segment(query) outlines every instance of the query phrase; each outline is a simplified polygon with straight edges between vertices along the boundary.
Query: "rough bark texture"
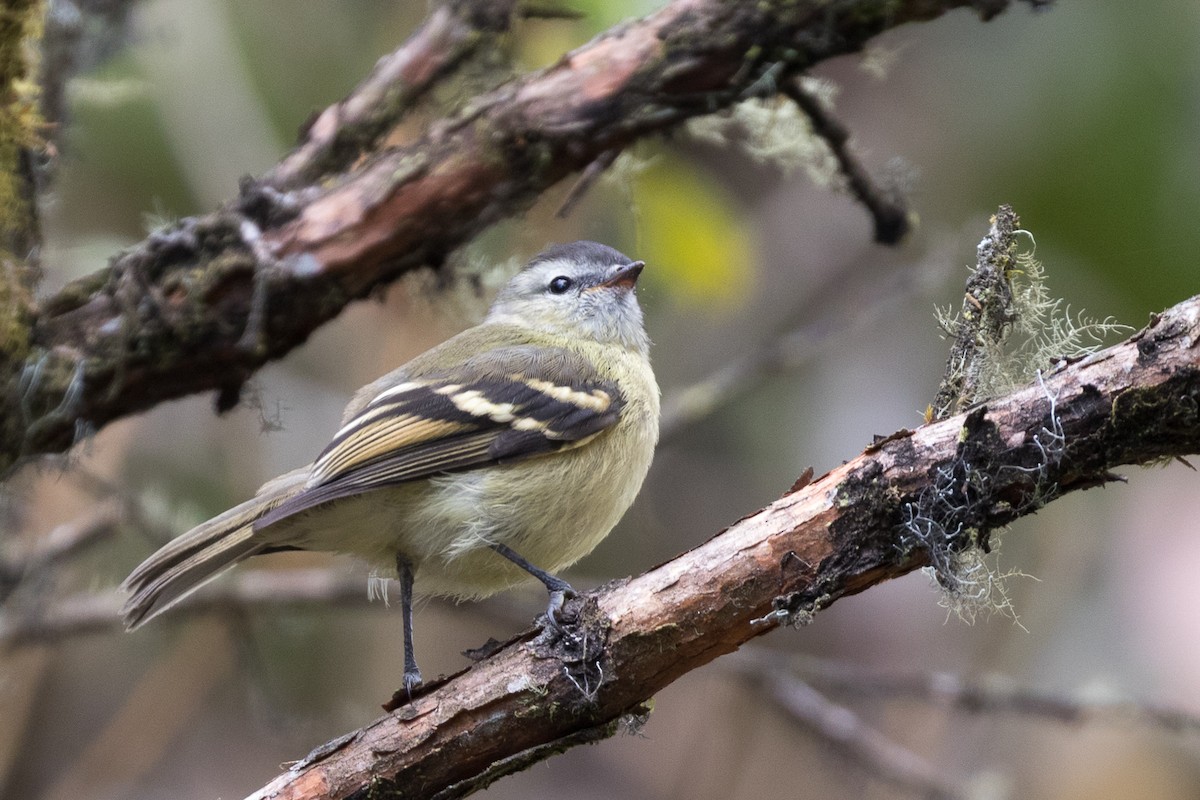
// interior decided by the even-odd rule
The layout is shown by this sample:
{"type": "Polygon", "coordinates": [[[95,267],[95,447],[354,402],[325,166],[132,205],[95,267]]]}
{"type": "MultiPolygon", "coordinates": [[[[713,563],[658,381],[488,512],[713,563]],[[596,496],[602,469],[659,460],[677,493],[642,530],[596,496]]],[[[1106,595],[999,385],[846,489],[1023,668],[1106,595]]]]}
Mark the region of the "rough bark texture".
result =
{"type": "Polygon", "coordinates": [[[821,0],[736,3],[719,0],[677,0],[644,20],[619,25],[545,69],[464,101],[458,111],[432,123],[414,143],[374,151],[385,132],[430,81],[448,71],[473,41],[464,24],[493,35],[504,23],[489,15],[482,22],[469,12],[481,4],[455,2],[456,16],[438,11],[407,45],[383,61],[356,94],[317,119],[301,147],[261,181],[246,180],[239,198],[209,216],[186,219],[113,258],[109,267],[66,287],[41,305],[31,323],[29,355],[0,374],[0,473],[25,456],[59,451],[114,419],[196,391],[218,389],[218,410],[236,405],[242,383],[262,364],[286,354],[352,300],[420,265],[439,266],[449,253],[497,220],[523,212],[540,193],[574,171],[689,117],[713,113],[763,89],[765,73],[785,81],[829,57],[857,50],[881,31],[968,5],[987,18],[1009,3],[960,0],[821,0]]]}
{"type": "Polygon", "coordinates": [[[579,620],[559,642],[527,633],[472,667],[434,686],[395,712],[319,750],[252,796],[258,798],[458,797],[562,748],[615,733],[622,720],[638,719],[653,694],[683,674],[784,623],[800,623],[839,598],[932,562],[930,551],[914,545],[914,520],[972,532],[957,542],[985,548],[990,531],[1067,492],[1112,481],[1111,468],[1200,452],[1200,295],[1165,312],[1124,343],[1074,363],[1063,363],[1025,388],[954,417],[882,439],[858,457],[811,483],[803,479],[777,502],[741,520],[697,548],[636,578],[615,582],[573,603],[579,620]]]}
{"type": "Polygon", "coordinates": [[[1016,319],[1010,273],[1016,268],[1016,232],[1020,227],[1018,218],[1010,206],[1004,205],[993,218],[989,233],[977,247],[977,266],[967,284],[957,327],[951,332],[953,339],[944,378],[932,405],[932,419],[942,419],[962,411],[974,403],[979,388],[979,371],[986,368],[987,344],[998,345],[1004,341],[1016,319]]]}

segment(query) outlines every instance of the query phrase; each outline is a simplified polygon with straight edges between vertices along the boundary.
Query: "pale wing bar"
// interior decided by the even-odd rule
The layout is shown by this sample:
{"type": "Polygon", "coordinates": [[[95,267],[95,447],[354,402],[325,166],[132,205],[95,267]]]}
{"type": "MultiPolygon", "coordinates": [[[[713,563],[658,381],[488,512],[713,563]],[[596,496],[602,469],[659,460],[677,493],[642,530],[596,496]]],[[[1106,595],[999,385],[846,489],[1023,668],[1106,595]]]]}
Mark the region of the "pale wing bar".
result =
{"type": "Polygon", "coordinates": [[[432,379],[412,381],[377,398],[342,428],[314,464],[306,489],[254,522],[256,531],[297,513],[331,501],[427,477],[493,463],[514,461],[546,453],[586,440],[616,423],[624,401],[614,383],[592,379],[565,385],[519,373],[455,383],[432,379]]]}

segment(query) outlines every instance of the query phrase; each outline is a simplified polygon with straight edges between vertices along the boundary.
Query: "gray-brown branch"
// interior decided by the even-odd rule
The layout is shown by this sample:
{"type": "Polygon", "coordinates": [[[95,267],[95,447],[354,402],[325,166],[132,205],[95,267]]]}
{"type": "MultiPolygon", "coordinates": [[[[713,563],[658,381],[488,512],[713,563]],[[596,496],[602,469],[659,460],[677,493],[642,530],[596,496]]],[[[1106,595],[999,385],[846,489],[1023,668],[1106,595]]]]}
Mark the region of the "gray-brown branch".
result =
{"type": "MultiPolygon", "coordinates": [[[[975,7],[985,19],[1009,6],[1008,0],[836,0],[731,3],[724,0],[676,0],[647,18],[617,26],[550,66],[463,101],[458,110],[430,124],[418,140],[404,146],[382,147],[380,135],[435,76],[450,71],[468,46],[459,26],[471,15],[448,17],[439,10],[409,44],[383,62],[357,93],[317,120],[301,146],[262,181],[246,180],[239,198],[208,216],[185,219],[113,258],[109,266],[45,299],[34,316],[23,358],[12,358],[0,384],[0,474],[23,456],[59,451],[116,418],[192,393],[217,389],[219,410],[236,405],[243,382],[263,364],[286,354],[352,301],[419,265],[435,266],[491,223],[521,213],[558,180],[641,138],[668,130],[683,120],[727,108],[758,88],[764,75],[787,81],[827,58],[861,49],[875,35],[907,22],[932,19],[956,7],[975,7]],[[433,38],[458,48],[449,60],[427,45],[433,38]],[[304,178],[320,174],[321,181],[304,185],[304,178]]],[[[459,0],[456,9],[479,6],[459,0]]]]}
{"type": "Polygon", "coordinates": [[[977,248],[977,263],[968,281],[956,329],[947,331],[953,338],[944,376],[932,406],[932,419],[944,419],[969,407],[975,402],[982,372],[987,369],[991,352],[1000,346],[1008,336],[1016,319],[1011,275],[1016,266],[1016,234],[1020,227],[1019,219],[1010,206],[1003,205],[992,219],[989,231],[977,248]]]}
{"type": "Polygon", "coordinates": [[[257,792],[254,798],[458,797],[560,749],[617,732],[623,719],[644,715],[646,700],[678,677],[781,625],[802,622],[840,598],[931,563],[931,555],[913,544],[914,521],[973,530],[954,541],[986,544],[989,532],[1068,492],[1105,484],[1114,468],[1200,452],[1200,299],[1199,295],[1155,317],[1149,326],[1123,343],[1040,376],[1030,386],[959,415],[885,438],[856,458],[743,519],[696,548],[638,577],[609,584],[567,606],[579,619],[556,643],[527,632],[465,671],[433,685],[407,705],[320,750],[257,792]]]}

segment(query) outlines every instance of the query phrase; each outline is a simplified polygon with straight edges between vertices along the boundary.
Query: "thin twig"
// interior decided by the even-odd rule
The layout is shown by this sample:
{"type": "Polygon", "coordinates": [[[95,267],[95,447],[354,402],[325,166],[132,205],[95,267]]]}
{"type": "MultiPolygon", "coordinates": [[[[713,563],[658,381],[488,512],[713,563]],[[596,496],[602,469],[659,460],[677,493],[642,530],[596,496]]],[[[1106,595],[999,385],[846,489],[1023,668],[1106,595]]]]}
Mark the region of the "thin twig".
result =
{"type": "Polygon", "coordinates": [[[531,19],[558,20],[576,20],[585,18],[587,13],[571,7],[568,3],[557,0],[519,0],[517,7],[517,12],[521,17],[531,19]]]}
{"type": "Polygon", "coordinates": [[[562,202],[555,215],[558,219],[564,219],[568,217],[574,208],[604,171],[610,167],[620,153],[616,148],[602,153],[585,168],[562,202]]]}
{"type": "Polygon", "coordinates": [[[938,773],[928,761],[892,740],[877,729],[869,725],[853,710],[834,702],[796,674],[792,667],[800,658],[757,647],[744,647],[721,662],[722,666],[748,682],[794,720],[840,752],[868,774],[908,792],[931,798],[965,798],[968,793],[938,773]]]}
{"type": "MultiPolygon", "coordinates": [[[[312,568],[287,570],[246,570],[233,574],[226,580],[203,589],[180,602],[170,613],[177,620],[215,613],[242,613],[249,609],[270,609],[275,611],[302,608],[323,608],[347,605],[367,607],[367,585],[362,575],[348,574],[329,569],[312,568]]],[[[125,596],[115,591],[74,595],[58,600],[45,609],[6,613],[0,617],[0,650],[37,643],[44,644],[82,635],[121,630],[121,608],[125,596]]]]}
{"type": "Polygon", "coordinates": [[[874,777],[910,793],[937,800],[963,800],[969,793],[937,773],[930,763],[912,751],[899,745],[864,721],[858,714],[844,706],[834,703],[806,683],[785,672],[762,677],[764,688],[770,699],[797,722],[811,729],[824,741],[833,745],[857,766],[874,777]]]}
{"type": "Polygon", "coordinates": [[[784,82],[781,88],[809,119],[814,134],[826,142],[839,165],[852,195],[867,208],[874,222],[874,240],[882,244],[895,244],[902,240],[911,228],[910,213],[899,192],[878,186],[853,152],[849,144],[850,131],[827,110],[819,99],[805,89],[798,79],[784,82]]]}
{"type": "Polygon", "coordinates": [[[27,552],[0,561],[0,603],[4,602],[24,579],[63,562],[87,550],[96,544],[109,538],[119,527],[123,519],[123,511],[118,503],[106,503],[79,519],[60,525],[43,537],[27,552]]]}
{"type": "Polygon", "coordinates": [[[1090,696],[1086,693],[1064,693],[1020,686],[997,674],[970,681],[949,673],[903,674],[861,668],[854,665],[805,658],[794,661],[795,668],[809,680],[831,691],[851,695],[921,700],[970,714],[1012,714],[1036,717],[1065,724],[1101,723],[1146,725],[1172,733],[1200,733],[1200,716],[1177,708],[1112,696],[1090,696]]]}
{"type": "Polygon", "coordinates": [[[942,270],[932,268],[918,271],[874,270],[851,277],[851,285],[842,277],[815,296],[806,299],[802,307],[790,316],[807,321],[755,348],[730,359],[702,379],[667,394],[663,404],[660,439],[665,444],[727,405],[757,388],[775,376],[798,369],[818,356],[828,347],[844,341],[852,333],[876,322],[888,311],[923,293],[942,279],[942,270]]]}

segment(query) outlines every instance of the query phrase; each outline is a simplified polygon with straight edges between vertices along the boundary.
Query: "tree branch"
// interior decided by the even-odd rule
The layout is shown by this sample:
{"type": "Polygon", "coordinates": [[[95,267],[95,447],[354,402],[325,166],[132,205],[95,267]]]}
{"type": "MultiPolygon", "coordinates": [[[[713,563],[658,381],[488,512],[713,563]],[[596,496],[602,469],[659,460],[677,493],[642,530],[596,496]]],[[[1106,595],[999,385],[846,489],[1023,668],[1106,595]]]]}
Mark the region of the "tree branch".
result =
{"type": "Polygon", "coordinates": [[[474,53],[488,50],[496,45],[498,37],[509,30],[517,0],[451,0],[435,8],[419,29],[396,51],[380,59],[370,73],[348,97],[326,109],[307,126],[301,143],[263,178],[263,182],[281,191],[313,183],[323,177],[349,168],[363,153],[376,147],[381,137],[403,118],[404,114],[438,82],[474,53]]]}
{"type": "Polygon", "coordinates": [[[1074,363],[1063,363],[1027,387],[962,414],[882,439],[856,458],[738,522],[704,544],[636,578],[611,583],[567,606],[578,618],[559,639],[529,631],[462,673],[429,685],[411,703],[322,749],[252,796],[258,798],[457,797],[472,791],[482,774],[490,780],[557,749],[614,730],[625,715],[642,715],[644,701],[680,676],[785,623],[800,624],[836,600],[931,563],[933,556],[913,543],[912,524],[916,510],[942,526],[970,527],[973,534],[956,540],[986,548],[990,532],[1068,492],[1106,483],[1117,465],[1150,462],[1200,451],[1200,299],[1199,295],[1155,317],[1147,328],[1120,344],[1074,363]],[[1048,430],[1062,438],[1059,448],[1047,448],[1048,430]]]}
{"type": "MultiPolygon", "coordinates": [[[[39,541],[32,550],[17,557],[7,558],[0,555],[0,605],[4,604],[11,594],[26,577],[35,576],[46,569],[63,562],[108,538],[115,532],[122,519],[122,511],[118,505],[111,503],[101,505],[82,518],[57,527],[39,541]]],[[[4,620],[0,617],[0,647],[4,640],[4,620]]]]}
{"type": "Polygon", "coordinates": [[[43,139],[44,127],[30,75],[34,70],[30,41],[40,38],[42,5],[34,0],[16,0],[0,7],[0,382],[29,356],[31,328],[35,312],[34,296],[38,279],[42,237],[37,193],[45,146],[43,139]]]}
{"type": "MultiPolygon", "coordinates": [[[[843,663],[834,663],[812,658],[801,658],[787,662],[783,659],[770,659],[770,666],[777,670],[794,670],[827,692],[856,697],[917,700],[968,714],[1005,714],[1026,716],[1068,725],[1095,724],[1132,724],[1155,728],[1168,733],[1200,733],[1200,716],[1180,708],[1133,700],[1119,696],[1096,696],[1095,692],[1062,692],[1021,686],[1000,675],[990,675],[971,681],[949,673],[907,674],[866,669],[843,663]]],[[[765,672],[767,659],[762,659],[763,667],[757,671],[765,672]]]]}
{"type": "Polygon", "coordinates": [[[218,410],[236,405],[242,383],[263,364],[286,354],[352,300],[420,265],[438,266],[449,254],[495,221],[525,211],[539,194],[571,173],[643,137],[668,130],[683,120],[738,103],[768,70],[782,82],[835,55],[855,51],[884,30],[970,5],[988,18],[1009,5],[1008,0],[939,0],[729,3],[718,0],[676,0],[649,17],[614,28],[545,69],[464,101],[456,112],[430,124],[417,142],[379,151],[343,173],[300,187],[297,180],[349,164],[347,154],[379,141],[379,133],[433,78],[457,62],[413,42],[447,41],[432,34],[436,19],[462,33],[441,11],[401,50],[384,60],[362,90],[314,123],[304,144],[262,181],[245,181],[239,198],[211,215],[183,220],[113,258],[109,267],[66,287],[41,305],[32,324],[30,356],[0,374],[4,409],[0,417],[0,472],[22,457],[64,450],[80,437],[120,417],[190,393],[218,389],[218,410]]]}
{"type": "Polygon", "coordinates": [[[674,390],[664,397],[660,425],[660,447],[707,418],[716,411],[755,391],[771,378],[799,369],[829,347],[843,341],[857,330],[876,324],[881,316],[919,295],[943,277],[942,270],[933,268],[903,272],[883,266],[860,271],[848,277],[842,277],[805,300],[790,316],[805,322],[727,360],[699,380],[674,390]]]}
{"type": "Polygon", "coordinates": [[[897,744],[849,709],[833,702],[809,685],[786,672],[759,674],[755,678],[774,705],[789,715],[797,722],[817,734],[822,741],[831,745],[857,767],[873,777],[911,795],[929,800],[965,800],[970,797],[969,792],[939,774],[930,763],[913,752],[897,744]]]}
{"type": "MultiPolygon", "coordinates": [[[[172,617],[178,621],[197,616],[218,613],[244,613],[250,610],[259,611],[366,606],[368,601],[367,584],[361,574],[346,574],[330,569],[307,568],[283,570],[245,570],[232,576],[219,587],[207,588],[188,597],[172,610],[172,617]]],[[[126,599],[122,592],[109,590],[105,592],[91,592],[60,598],[44,608],[33,608],[0,615],[0,652],[25,646],[57,642],[69,637],[87,634],[119,632],[122,628],[121,607],[126,599]]]]}

